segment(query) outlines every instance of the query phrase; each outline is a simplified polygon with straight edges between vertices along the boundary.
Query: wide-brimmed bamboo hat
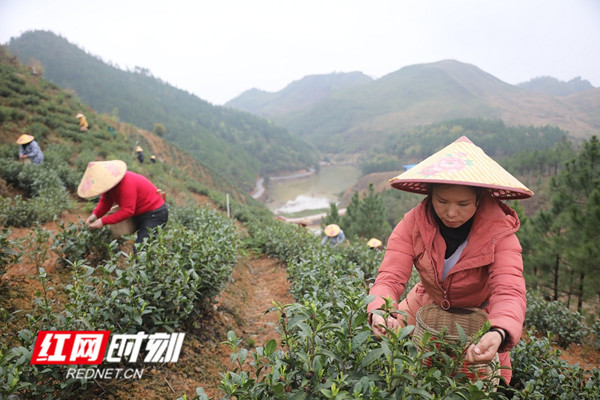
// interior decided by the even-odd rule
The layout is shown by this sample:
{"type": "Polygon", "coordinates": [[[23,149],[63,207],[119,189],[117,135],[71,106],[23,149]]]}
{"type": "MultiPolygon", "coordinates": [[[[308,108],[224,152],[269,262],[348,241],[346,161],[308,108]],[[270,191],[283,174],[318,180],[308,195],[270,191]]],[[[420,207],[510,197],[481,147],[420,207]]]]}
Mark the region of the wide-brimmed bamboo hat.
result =
{"type": "Polygon", "coordinates": [[[76,116],[76,118],[81,118],[85,116],[81,113],[78,113],[76,116]]]}
{"type": "Polygon", "coordinates": [[[377,248],[381,246],[382,246],[382,242],[379,239],[375,238],[371,238],[367,243],[367,245],[371,248],[377,248]]]}
{"type": "Polygon", "coordinates": [[[127,170],[127,166],[126,163],[120,160],[112,160],[110,161],[94,161],[89,163],[78,187],[77,194],[83,198],[89,198],[97,196],[108,191],[118,184],[123,178],[127,170]]]}
{"type": "Polygon", "coordinates": [[[23,134],[17,139],[16,143],[19,144],[26,144],[31,142],[34,140],[34,136],[32,136],[27,134],[23,134]]]}
{"type": "Polygon", "coordinates": [[[327,226],[326,226],[324,230],[325,235],[329,237],[334,237],[338,235],[341,229],[337,224],[331,224],[327,226]]]}
{"type": "Polygon", "coordinates": [[[141,152],[144,150],[139,146],[138,145],[135,149],[136,152],[141,152]]]}
{"type": "Polygon", "coordinates": [[[400,190],[422,194],[429,194],[429,185],[434,183],[466,185],[487,188],[492,196],[499,199],[522,199],[532,197],[534,193],[491,158],[485,154],[483,150],[471,142],[465,135],[457,140],[398,176],[390,180],[391,185],[400,190]]]}

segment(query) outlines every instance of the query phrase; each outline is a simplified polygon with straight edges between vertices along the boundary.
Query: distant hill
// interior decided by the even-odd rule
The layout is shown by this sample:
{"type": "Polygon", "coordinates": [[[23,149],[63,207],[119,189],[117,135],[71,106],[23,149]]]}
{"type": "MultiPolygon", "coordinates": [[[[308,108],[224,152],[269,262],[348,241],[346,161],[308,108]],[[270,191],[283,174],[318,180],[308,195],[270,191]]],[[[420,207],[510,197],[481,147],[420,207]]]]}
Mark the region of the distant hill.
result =
{"type": "Polygon", "coordinates": [[[561,81],[555,78],[547,76],[534,78],[527,82],[521,83],[517,85],[518,87],[529,90],[554,96],[561,97],[594,89],[594,86],[589,81],[580,79],[582,77],[577,77],[567,82],[561,81]]]}
{"type": "Polygon", "coordinates": [[[248,192],[253,186],[257,175],[305,168],[314,165],[318,160],[318,151],[299,138],[292,135],[284,129],[256,116],[227,108],[213,105],[185,91],[176,88],[152,76],[149,70],[138,68],[133,72],[120,70],[85,52],[65,39],[47,31],[32,31],[11,40],[8,46],[12,54],[17,55],[24,63],[41,64],[44,77],[58,85],[72,90],[96,111],[116,115],[123,121],[130,122],[152,132],[155,123],[163,124],[166,128],[165,138],[185,149],[206,165],[231,178],[248,192]]]}
{"type": "Polygon", "coordinates": [[[361,72],[351,72],[349,73],[335,73],[324,75],[312,75],[293,82],[280,91],[275,93],[263,91],[255,88],[247,91],[224,105],[226,106],[269,118],[300,110],[314,104],[328,96],[336,90],[363,85],[371,82],[374,80],[361,72]]]}
{"type": "MultiPolygon", "coordinates": [[[[588,91],[578,93],[579,98],[558,98],[524,89],[506,83],[472,65],[452,60],[408,66],[369,83],[334,90],[325,98],[302,109],[282,114],[269,113],[271,108],[259,108],[258,114],[269,118],[313,143],[323,152],[355,152],[364,150],[391,137],[402,136],[409,128],[460,118],[476,118],[499,119],[509,126],[536,126],[555,125],[567,131],[574,136],[587,137],[600,129],[596,111],[600,105],[588,91]]],[[[229,104],[236,104],[235,98],[229,104]]],[[[289,87],[281,91],[289,91],[289,87]]]]}
{"type": "Polygon", "coordinates": [[[96,160],[120,159],[126,162],[129,169],[149,177],[157,186],[165,191],[170,200],[190,201],[199,195],[206,195],[212,192],[218,195],[229,193],[233,199],[243,203],[256,203],[247,192],[229,179],[196,159],[188,152],[164,141],[160,137],[133,125],[117,121],[109,115],[95,113],[76,96],[41,77],[37,69],[27,68],[19,63],[16,57],[10,55],[6,47],[0,45],[0,159],[16,160],[19,146],[14,142],[23,133],[32,134],[45,154],[44,167],[57,170],[64,178],[70,191],[74,193],[88,162],[96,160]],[[78,120],[74,116],[79,112],[85,112],[91,127],[87,132],[79,132],[78,120]],[[146,156],[146,162],[142,164],[138,162],[133,151],[138,144],[142,147],[146,156]],[[157,154],[158,162],[152,164],[149,160],[151,154],[157,154]]]}

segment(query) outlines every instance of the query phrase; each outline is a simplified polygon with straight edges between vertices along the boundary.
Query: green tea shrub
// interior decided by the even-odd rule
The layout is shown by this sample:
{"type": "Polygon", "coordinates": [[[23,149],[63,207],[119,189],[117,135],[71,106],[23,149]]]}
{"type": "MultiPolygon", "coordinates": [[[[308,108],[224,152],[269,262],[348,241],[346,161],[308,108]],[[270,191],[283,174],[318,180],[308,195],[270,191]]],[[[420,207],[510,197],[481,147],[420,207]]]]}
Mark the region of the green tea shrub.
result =
{"type": "Polygon", "coordinates": [[[4,163],[1,161],[10,162],[10,160],[16,159],[18,155],[18,149],[15,145],[11,144],[0,144],[0,177],[5,174],[2,171],[4,163]]]}
{"type": "Polygon", "coordinates": [[[367,323],[366,305],[374,298],[366,295],[368,288],[364,271],[375,271],[381,260],[381,255],[362,244],[333,247],[321,244],[319,239],[305,229],[271,220],[256,220],[248,225],[249,237],[245,240],[248,247],[281,259],[287,263],[287,270],[292,282],[292,292],[300,303],[273,307],[279,314],[279,328],[283,351],[275,352],[276,342],[269,342],[254,352],[239,347],[241,340],[231,332],[227,342],[233,350],[234,370],[225,374],[220,387],[227,398],[252,399],[312,399],[345,398],[378,399],[401,398],[502,398],[501,394],[493,392],[490,377],[473,383],[457,371],[462,362],[466,336],[459,345],[446,347],[450,355],[440,353],[435,343],[430,345],[427,338],[423,339],[420,350],[410,336],[413,327],[407,327],[379,340],[374,337],[367,323]],[[435,354],[440,361],[431,368],[425,367],[423,361],[435,354]]]}
{"type": "Polygon", "coordinates": [[[27,94],[23,99],[23,103],[26,105],[36,105],[40,104],[40,100],[39,97],[34,94],[27,94]]]}
{"type": "Polygon", "coordinates": [[[31,163],[27,164],[23,164],[21,170],[17,176],[17,187],[25,191],[26,195],[29,197],[34,197],[39,196],[55,189],[64,190],[63,182],[53,169],[47,168],[42,164],[38,166],[31,163]]]}
{"type": "MultiPolygon", "coordinates": [[[[9,184],[17,188],[19,184],[18,179],[18,175],[21,171],[24,165],[23,163],[17,162],[11,159],[0,159],[0,174],[3,179],[9,184]]],[[[18,149],[15,153],[14,151],[13,154],[18,154],[18,149]]]]}
{"type": "Polygon", "coordinates": [[[594,337],[594,346],[597,350],[598,349],[600,348],[600,319],[597,319],[593,324],[591,328],[591,331],[594,337]]]}
{"type": "Polygon", "coordinates": [[[70,199],[63,182],[55,170],[43,164],[39,166],[12,161],[4,159],[0,161],[0,172],[7,183],[22,191],[30,199],[26,200],[20,195],[10,198],[0,198],[0,223],[6,226],[14,226],[19,227],[30,226],[37,222],[43,223],[51,220],[70,205],[70,199]]]}
{"type": "MultiPolygon", "coordinates": [[[[7,122],[9,117],[9,113],[5,107],[0,106],[0,126],[7,122]]],[[[2,94],[2,88],[0,88],[0,97],[2,94]]]]}
{"type": "Polygon", "coordinates": [[[92,150],[86,149],[78,153],[74,163],[75,168],[77,171],[81,171],[81,175],[83,175],[83,171],[87,168],[89,162],[96,160],[96,152],[92,150]]]}
{"type": "Polygon", "coordinates": [[[259,253],[264,253],[270,256],[278,258],[288,263],[292,263],[309,252],[308,245],[311,249],[320,246],[320,239],[307,230],[298,226],[286,224],[274,220],[270,221],[266,219],[252,219],[246,224],[248,231],[248,237],[245,241],[247,247],[259,253]]]}
{"type": "Polygon", "coordinates": [[[43,124],[38,122],[35,122],[30,125],[28,132],[29,134],[35,137],[36,141],[40,142],[39,141],[47,137],[47,136],[50,132],[49,128],[43,124]]]}
{"type": "Polygon", "coordinates": [[[360,267],[364,274],[367,280],[374,280],[377,274],[379,266],[383,259],[384,251],[376,250],[370,248],[360,241],[355,241],[343,249],[343,252],[346,258],[360,267]]]}
{"type": "Polygon", "coordinates": [[[136,332],[141,329],[149,332],[173,330],[188,322],[191,313],[203,313],[228,280],[237,257],[237,236],[233,223],[213,210],[189,207],[186,223],[190,228],[175,220],[164,229],[160,227],[152,232],[150,238],[140,245],[136,245],[136,254],[131,256],[116,251],[116,243],[111,243],[111,259],[95,267],[85,262],[73,262],[73,283],[67,287],[70,302],[67,308],[72,318],[96,329],[104,328],[121,332],[136,332]]]}
{"type": "Polygon", "coordinates": [[[6,226],[23,227],[31,226],[37,222],[42,223],[50,221],[59,216],[62,211],[70,206],[68,195],[64,190],[56,189],[52,189],[37,197],[26,200],[19,194],[13,198],[6,198],[0,197],[0,225],[6,226]]]}
{"type": "Polygon", "coordinates": [[[33,311],[27,314],[27,327],[20,330],[14,339],[18,342],[11,347],[8,343],[0,342],[0,398],[9,399],[12,394],[17,399],[76,399],[85,398],[84,394],[88,388],[89,382],[85,379],[66,378],[64,371],[64,365],[34,365],[30,363],[37,334],[41,330],[69,330],[76,329],[77,324],[64,313],[55,311],[55,300],[48,294],[55,289],[49,286],[45,270],[41,268],[39,275],[41,290],[35,294],[33,311]]]}
{"type": "Polygon", "coordinates": [[[81,142],[84,137],[82,135],[76,128],[76,127],[71,128],[63,126],[61,127],[57,127],[56,130],[57,135],[66,139],[73,142],[77,143],[81,142]]]}
{"type": "Polygon", "coordinates": [[[112,241],[110,231],[106,226],[99,230],[94,230],[90,229],[86,226],[84,221],[81,220],[76,223],[60,221],[58,232],[54,234],[52,249],[58,256],[58,262],[61,266],[65,267],[77,261],[84,259],[92,265],[95,265],[109,258],[110,254],[108,244],[112,241]]]}
{"type": "Polygon", "coordinates": [[[53,143],[48,146],[44,153],[45,160],[44,162],[45,168],[52,169],[66,187],[71,193],[75,193],[83,173],[76,170],[71,167],[68,162],[72,155],[73,149],[63,145],[53,143]]]}
{"type": "Polygon", "coordinates": [[[511,353],[513,372],[511,386],[515,389],[512,399],[600,399],[600,371],[596,368],[587,371],[576,364],[572,365],[565,361],[560,359],[561,351],[552,349],[552,336],[537,338],[530,332],[525,340],[521,340],[511,353]]]}
{"type": "Polygon", "coordinates": [[[589,329],[583,321],[583,317],[580,313],[570,311],[561,301],[545,301],[538,293],[527,291],[527,310],[525,324],[533,327],[543,334],[552,333],[561,347],[565,349],[572,343],[581,343],[584,337],[589,335],[589,329]]]}
{"type": "Polygon", "coordinates": [[[413,327],[409,326],[397,331],[389,331],[389,335],[377,341],[366,322],[366,306],[374,297],[348,289],[338,292],[339,296],[323,302],[312,302],[306,301],[301,304],[277,305],[273,308],[279,315],[279,326],[282,350],[278,350],[276,341],[272,340],[252,351],[241,347],[242,339],[236,337],[235,332],[229,332],[226,343],[232,350],[231,360],[235,367],[232,371],[225,373],[219,387],[225,394],[225,398],[248,399],[426,399],[502,399],[503,395],[492,390],[494,386],[491,375],[472,383],[465,375],[459,372],[464,360],[463,348],[469,343],[463,333],[460,343],[446,346],[447,355],[436,349],[442,341],[432,341],[430,337],[424,337],[418,344],[410,337],[413,327]],[[436,356],[445,362],[435,362],[433,367],[427,367],[424,361],[436,356]]]}
{"type": "Polygon", "coordinates": [[[19,250],[19,242],[10,239],[10,235],[11,231],[6,228],[2,228],[0,231],[0,279],[5,274],[7,266],[16,263],[20,258],[22,253],[19,250]]]}
{"type": "MultiPolygon", "coordinates": [[[[0,97],[8,98],[9,97],[12,95],[12,92],[8,87],[0,86],[0,97]]],[[[2,122],[0,119],[0,123],[2,122]]]]}

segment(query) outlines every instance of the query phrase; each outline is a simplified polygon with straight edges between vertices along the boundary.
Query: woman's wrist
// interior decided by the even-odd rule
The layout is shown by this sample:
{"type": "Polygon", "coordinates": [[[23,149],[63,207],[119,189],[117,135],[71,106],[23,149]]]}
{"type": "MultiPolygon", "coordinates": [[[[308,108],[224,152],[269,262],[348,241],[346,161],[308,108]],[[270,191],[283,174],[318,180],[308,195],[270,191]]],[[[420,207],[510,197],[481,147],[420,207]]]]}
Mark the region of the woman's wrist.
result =
{"type": "Polygon", "coordinates": [[[499,349],[503,347],[508,342],[509,336],[507,332],[504,329],[496,327],[491,327],[488,332],[496,332],[501,338],[501,342],[499,348],[499,349]]]}

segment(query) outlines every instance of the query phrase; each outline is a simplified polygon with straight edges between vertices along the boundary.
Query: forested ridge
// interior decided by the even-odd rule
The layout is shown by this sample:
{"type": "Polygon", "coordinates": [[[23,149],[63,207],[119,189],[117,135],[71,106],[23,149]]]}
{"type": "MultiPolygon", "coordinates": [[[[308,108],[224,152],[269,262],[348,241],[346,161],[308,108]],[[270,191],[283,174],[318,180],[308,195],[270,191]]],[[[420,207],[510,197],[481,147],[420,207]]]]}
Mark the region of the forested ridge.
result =
{"type": "MultiPolygon", "coordinates": [[[[211,104],[185,91],[174,87],[154,77],[148,69],[136,67],[134,71],[124,71],[114,66],[109,65],[53,33],[44,31],[32,31],[11,40],[8,47],[13,54],[18,56],[24,63],[39,63],[46,78],[62,87],[74,90],[80,98],[98,112],[109,114],[148,130],[153,130],[157,123],[165,127],[164,138],[184,148],[205,164],[227,176],[249,191],[254,185],[256,175],[306,168],[314,165],[318,159],[318,151],[282,128],[249,114],[211,104]]],[[[197,73],[203,73],[200,64],[197,73]]]]}
{"type": "MultiPolygon", "coordinates": [[[[438,62],[407,66],[380,78],[362,84],[337,88],[328,95],[301,108],[295,107],[286,108],[276,106],[286,104],[283,94],[291,98],[294,90],[305,91],[306,87],[289,86],[274,94],[274,98],[280,98],[279,104],[264,102],[265,96],[241,96],[227,103],[269,118],[315,144],[322,152],[337,153],[348,153],[361,152],[388,140],[401,140],[405,133],[413,128],[455,119],[482,118],[502,121],[508,126],[556,126],[576,137],[585,138],[591,136],[600,126],[596,111],[600,105],[599,99],[600,89],[594,88],[586,81],[575,81],[561,85],[555,81],[554,90],[560,93],[571,92],[570,96],[555,97],[546,93],[554,89],[538,82],[526,89],[505,83],[475,66],[454,60],[443,60],[438,62]]],[[[324,75],[320,78],[333,80],[332,76],[324,75]]]]}

